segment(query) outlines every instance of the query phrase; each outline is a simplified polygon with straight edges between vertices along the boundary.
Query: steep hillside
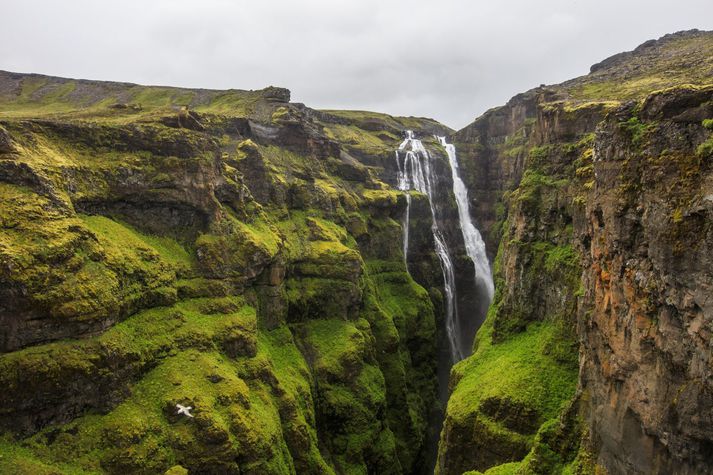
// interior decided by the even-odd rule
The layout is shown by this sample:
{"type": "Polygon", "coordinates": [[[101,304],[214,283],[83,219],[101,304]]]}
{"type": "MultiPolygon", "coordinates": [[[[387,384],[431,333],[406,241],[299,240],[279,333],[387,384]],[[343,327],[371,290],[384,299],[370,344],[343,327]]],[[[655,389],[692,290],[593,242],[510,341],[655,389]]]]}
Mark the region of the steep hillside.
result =
{"type": "Polygon", "coordinates": [[[514,97],[505,107],[493,109],[453,136],[472,196],[475,213],[495,258],[496,295],[485,324],[478,333],[474,354],[453,369],[451,391],[439,454],[438,473],[459,474],[470,469],[498,473],[669,473],[692,474],[708,473],[713,465],[713,386],[711,353],[713,314],[708,297],[713,280],[711,261],[713,209],[713,33],[693,31],[666,36],[594,65],[590,74],[556,86],[542,86],[514,97]]]}
{"type": "MultiPolygon", "coordinates": [[[[394,153],[406,128],[426,136],[450,131],[434,121],[357,112],[320,112],[289,102],[289,90],[271,87],[260,91],[205,91],[74,80],[2,72],[0,76],[0,381],[5,391],[0,416],[0,473],[160,473],[187,469],[194,473],[417,473],[427,466],[428,423],[437,409],[437,344],[442,303],[428,225],[412,231],[424,289],[405,270],[401,241],[404,195],[382,181],[395,175],[394,153]],[[192,407],[194,419],[176,413],[176,403],[192,407]]],[[[430,216],[415,195],[414,221],[430,216]]]]}

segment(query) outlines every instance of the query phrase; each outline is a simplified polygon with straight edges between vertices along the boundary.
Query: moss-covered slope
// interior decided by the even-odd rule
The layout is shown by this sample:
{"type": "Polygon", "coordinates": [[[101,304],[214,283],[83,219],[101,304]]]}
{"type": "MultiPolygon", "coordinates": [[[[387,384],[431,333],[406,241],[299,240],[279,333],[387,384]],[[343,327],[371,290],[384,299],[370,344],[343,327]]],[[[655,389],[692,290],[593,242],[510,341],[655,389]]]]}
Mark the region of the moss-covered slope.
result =
{"type": "Polygon", "coordinates": [[[0,414],[0,472],[21,474],[58,473],[193,473],[418,473],[426,464],[427,421],[436,404],[436,315],[430,294],[407,274],[400,245],[404,197],[383,182],[394,172],[393,153],[404,129],[444,133],[449,130],[430,120],[363,113],[319,112],[289,102],[289,92],[276,87],[258,91],[203,91],[72,80],[0,72],[0,383],[6,389],[0,414]],[[194,418],[176,414],[176,404],[192,406],[194,418]]]}

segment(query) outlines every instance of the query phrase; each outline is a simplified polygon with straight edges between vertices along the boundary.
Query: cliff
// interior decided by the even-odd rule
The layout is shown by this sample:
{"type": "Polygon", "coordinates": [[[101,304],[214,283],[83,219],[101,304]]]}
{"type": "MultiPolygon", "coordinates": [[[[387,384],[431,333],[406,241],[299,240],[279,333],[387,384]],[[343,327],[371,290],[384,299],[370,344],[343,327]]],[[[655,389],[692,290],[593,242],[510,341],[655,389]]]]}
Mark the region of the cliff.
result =
{"type": "Polygon", "coordinates": [[[0,416],[0,473],[181,473],[186,468],[192,473],[416,473],[428,466],[429,421],[437,411],[437,345],[443,300],[430,235],[430,215],[421,196],[414,196],[413,257],[418,259],[418,284],[405,269],[401,240],[405,196],[384,182],[396,175],[394,153],[406,128],[425,136],[450,130],[431,120],[357,112],[317,111],[289,102],[288,90],[273,87],[258,91],[207,91],[76,80],[1,72],[0,77],[0,229],[0,384],[5,389],[0,416]],[[192,407],[193,418],[176,414],[176,403],[192,407]]]}
{"type": "Polygon", "coordinates": [[[493,473],[708,473],[713,465],[711,338],[713,315],[708,297],[713,271],[710,261],[711,235],[713,76],[713,34],[694,30],[666,36],[594,65],[589,75],[555,86],[542,86],[514,97],[507,105],[490,111],[453,136],[473,199],[473,209],[495,257],[496,296],[485,323],[478,334],[473,356],[455,366],[451,376],[451,391],[440,445],[438,473],[458,474],[472,469],[493,473]]]}

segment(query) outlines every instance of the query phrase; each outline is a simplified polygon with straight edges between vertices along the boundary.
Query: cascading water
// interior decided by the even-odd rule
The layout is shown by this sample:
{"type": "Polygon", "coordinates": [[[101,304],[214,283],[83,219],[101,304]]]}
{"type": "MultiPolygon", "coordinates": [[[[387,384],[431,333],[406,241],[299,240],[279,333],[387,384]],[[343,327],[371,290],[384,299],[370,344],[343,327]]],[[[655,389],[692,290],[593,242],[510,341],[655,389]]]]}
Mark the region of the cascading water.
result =
{"type": "Polygon", "coordinates": [[[396,155],[398,170],[398,189],[407,192],[407,204],[406,215],[404,219],[405,228],[404,233],[404,256],[408,256],[408,228],[410,209],[410,199],[409,190],[415,190],[425,194],[428,198],[432,216],[432,231],[436,251],[442,271],[446,296],[446,330],[452,364],[464,358],[459,344],[458,325],[458,313],[456,303],[456,295],[455,274],[449,250],[438,225],[434,196],[433,184],[435,183],[430,163],[430,157],[420,140],[414,138],[412,131],[407,131],[407,137],[400,145],[396,155]],[[404,152],[402,165],[399,151],[404,152]],[[409,145],[411,150],[405,150],[409,145]]]}
{"type": "Polygon", "coordinates": [[[467,190],[460,176],[455,146],[447,143],[445,137],[439,135],[438,140],[445,149],[447,153],[452,174],[453,186],[453,190],[458,210],[460,225],[465,244],[467,254],[474,264],[475,275],[478,283],[486,290],[488,300],[487,305],[492,300],[494,292],[494,286],[490,267],[485,248],[485,244],[478,230],[473,224],[471,219],[468,201],[467,190]]]}
{"type": "MultiPolygon", "coordinates": [[[[396,153],[398,172],[398,188],[406,193],[407,206],[403,222],[403,252],[408,268],[409,231],[411,204],[411,197],[408,191],[415,190],[425,194],[428,198],[432,217],[432,232],[436,251],[443,275],[446,298],[446,319],[445,324],[449,347],[451,364],[461,360],[467,353],[471,335],[464,335],[470,327],[459,320],[455,273],[450,251],[438,224],[437,208],[435,204],[435,187],[436,181],[433,175],[430,156],[420,140],[414,138],[413,131],[407,131],[407,137],[400,145],[396,153]]],[[[480,298],[480,309],[473,309],[474,314],[483,313],[492,299],[494,291],[492,277],[483,239],[470,218],[467,190],[460,176],[455,147],[447,143],[445,137],[437,137],[441,145],[445,148],[451,170],[453,185],[453,193],[456,199],[460,226],[467,254],[474,266],[476,288],[475,292],[480,298]]]]}

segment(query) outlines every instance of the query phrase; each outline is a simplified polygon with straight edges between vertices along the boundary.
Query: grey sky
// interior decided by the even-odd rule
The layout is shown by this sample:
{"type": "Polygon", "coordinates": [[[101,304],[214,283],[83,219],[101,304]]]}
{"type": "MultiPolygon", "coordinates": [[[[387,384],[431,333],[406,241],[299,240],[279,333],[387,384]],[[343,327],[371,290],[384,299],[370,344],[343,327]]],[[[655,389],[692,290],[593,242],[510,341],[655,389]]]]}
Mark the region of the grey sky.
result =
{"type": "Polygon", "coordinates": [[[515,94],[543,83],[556,83],[588,72],[590,65],[616,52],[632,49],[643,41],[682,29],[713,29],[713,0],[596,0],[501,0],[477,1],[455,0],[319,0],[295,1],[255,0],[58,1],[48,0],[0,0],[0,69],[72,77],[191,87],[255,89],[270,85],[289,87],[293,100],[317,108],[366,109],[396,114],[433,117],[458,129],[492,106],[500,105],[515,94]]]}

